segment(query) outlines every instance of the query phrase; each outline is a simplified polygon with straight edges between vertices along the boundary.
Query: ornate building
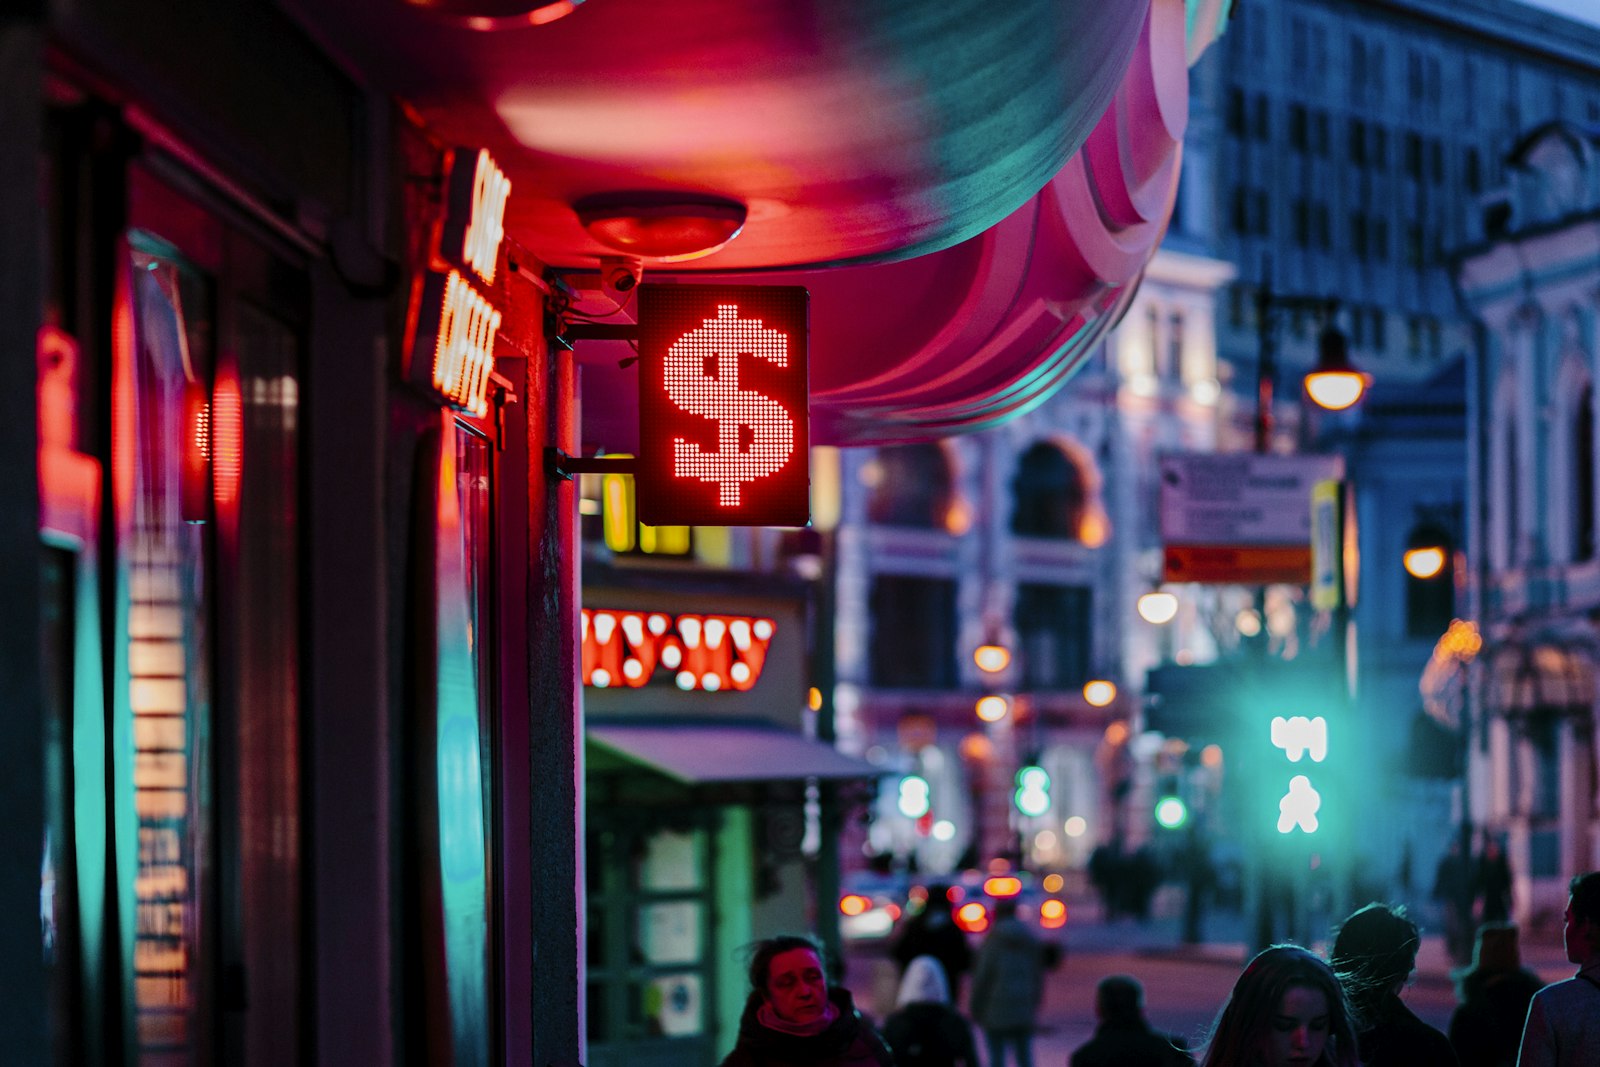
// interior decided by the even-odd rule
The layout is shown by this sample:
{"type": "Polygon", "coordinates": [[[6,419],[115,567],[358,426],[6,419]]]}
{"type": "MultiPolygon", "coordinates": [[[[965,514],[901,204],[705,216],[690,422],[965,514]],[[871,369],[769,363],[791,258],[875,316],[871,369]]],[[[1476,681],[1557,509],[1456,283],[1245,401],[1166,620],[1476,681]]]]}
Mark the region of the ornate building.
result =
{"type": "Polygon", "coordinates": [[[1455,276],[1464,300],[1481,325],[1471,374],[1470,549],[1473,605],[1484,643],[1475,669],[1463,675],[1470,687],[1471,779],[1476,818],[1508,832],[1519,917],[1559,916],[1569,876],[1600,866],[1600,801],[1597,797],[1594,672],[1600,610],[1600,560],[1597,556],[1595,383],[1600,342],[1600,133],[1596,126],[1553,120],[1529,131],[1506,157],[1508,188],[1487,200],[1481,220],[1485,239],[1461,257],[1455,276]]]}

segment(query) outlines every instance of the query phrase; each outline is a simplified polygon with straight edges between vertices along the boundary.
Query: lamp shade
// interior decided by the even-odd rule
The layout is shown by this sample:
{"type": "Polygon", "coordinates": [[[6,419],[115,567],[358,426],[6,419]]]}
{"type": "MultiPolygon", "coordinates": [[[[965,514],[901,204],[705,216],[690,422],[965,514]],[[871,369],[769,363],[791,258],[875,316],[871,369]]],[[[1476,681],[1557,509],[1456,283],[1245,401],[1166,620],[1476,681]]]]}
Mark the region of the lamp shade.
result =
{"type": "Polygon", "coordinates": [[[1319,337],[1319,357],[1316,365],[1304,380],[1305,392],[1319,407],[1334,411],[1347,409],[1359,401],[1370,382],[1370,376],[1356,368],[1349,358],[1347,339],[1343,333],[1331,324],[1324,327],[1319,337]]]}

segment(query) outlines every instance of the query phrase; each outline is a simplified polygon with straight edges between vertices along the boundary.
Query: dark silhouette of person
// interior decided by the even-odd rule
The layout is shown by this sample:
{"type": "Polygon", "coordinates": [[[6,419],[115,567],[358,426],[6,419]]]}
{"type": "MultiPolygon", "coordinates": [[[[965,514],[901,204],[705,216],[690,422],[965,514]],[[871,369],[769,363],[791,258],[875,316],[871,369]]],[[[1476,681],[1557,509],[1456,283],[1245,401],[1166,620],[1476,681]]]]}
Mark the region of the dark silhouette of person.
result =
{"type": "Polygon", "coordinates": [[[1154,1031],[1145,1017],[1142,984],[1133,976],[1117,974],[1105,977],[1097,984],[1095,1007],[1098,1024],[1093,1037],[1070,1055],[1069,1067],[1192,1067],[1194,1060],[1180,1039],[1154,1031]]]}
{"type": "Polygon", "coordinates": [[[1436,867],[1434,883],[1431,896],[1440,904],[1446,944],[1450,958],[1459,963],[1467,961],[1471,945],[1471,906],[1474,893],[1473,884],[1474,880],[1470,860],[1464,855],[1459,837],[1452,836],[1445,853],[1436,867]]]}
{"type": "Polygon", "coordinates": [[[950,1005],[948,982],[941,964],[934,957],[925,955],[912,959],[902,979],[895,1010],[885,1020],[880,1031],[894,1053],[897,1067],[980,1067],[970,1022],[950,1005]]]}
{"type": "Polygon", "coordinates": [[[1359,909],[1345,920],[1335,937],[1329,961],[1339,975],[1357,1019],[1360,1059],[1368,1067],[1413,1067],[1425,1064],[1435,1067],[1450,1067],[1458,1062],[1446,1035],[1421,1021],[1398,996],[1413,972],[1420,939],[1417,927],[1404,915],[1404,908],[1373,903],[1359,909]]]}
{"type": "Polygon", "coordinates": [[[1479,917],[1482,922],[1503,922],[1509,918],[1512,888],[1512,875],[1509,864],[1497,839],[1486,834],[1482,851],[1477,865],[1475,895],[1481,899],[1481,907],[1479,917]]]}
{"type": "Polygon", "coordinates": [[[1515,1067],[1522,1030],[1533,995],[1545,984],[1541,977],[1521,965],[1518,941],[1518,929],[1514,924],[1492,923],[1478,929],[1473,966],[1454,975],[1458,1002],[1449,1022],[1448,1034],[1462,1067],[1515,1067]]]}
{"type": "Polygon", "coordinates": [[[1573,877],[1569,887],[1569,899],[1564,918],[1563,938],[1567,961],[1580,968],[1574,977],[1544,987],[1532,997],[1518,1052],[1518,1067],[1591,1067],[1600,1062],[1600,870],[1573,877]]]}
{"type": "Polygon", "coordinates": [[[984,1030],[989,1052],[988,1067],[1005,1067],[1007,1048],[1011,1049],[1017,1067],[1033,1067],[1032,1039],[1044,990],[1045,950],[1038,938],[1017,916],[1017,902],[1013,897],[1000,900],[995,907],[995,923],[978,952],[969,1010],[974,1021],[984,1030]]]}
{"type": "Polygon", "coordinates": [[[952,1002],[959,1002],[962,978],[972,965],[973,955],[967,936],[954,921],[949,887],[941,885],[929,886],[927,898],[921,910],[907,919],[891,947],[891,956],[897,963],[903,977],[912,960],[923,955],[933,956],[942,965],[949,984],[952,1002]]]}

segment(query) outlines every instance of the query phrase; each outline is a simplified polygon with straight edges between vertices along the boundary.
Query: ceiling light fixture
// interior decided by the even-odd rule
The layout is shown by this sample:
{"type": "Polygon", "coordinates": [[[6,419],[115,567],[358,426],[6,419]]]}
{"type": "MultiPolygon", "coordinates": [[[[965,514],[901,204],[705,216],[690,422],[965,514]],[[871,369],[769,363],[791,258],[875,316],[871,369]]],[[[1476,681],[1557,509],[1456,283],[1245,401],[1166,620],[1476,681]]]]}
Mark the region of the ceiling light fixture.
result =
{"type": "Polygon", "coordinates": [[[644,191],[602,194],[582,198],[573,204],[578,219],[591,238],[614,251],[664,262],[678,262],[696,259],[717,251],[739,234],[747,219],[747,208],[740,202],[719,198],[663,192],[644,191]]]}
{"type": "Polygon", "coordinates": [[[547,24],[572,13],[583,0],[403,0],[408,6],[432,14],[461,21],[470,29],[487,32],[547,24]]]}

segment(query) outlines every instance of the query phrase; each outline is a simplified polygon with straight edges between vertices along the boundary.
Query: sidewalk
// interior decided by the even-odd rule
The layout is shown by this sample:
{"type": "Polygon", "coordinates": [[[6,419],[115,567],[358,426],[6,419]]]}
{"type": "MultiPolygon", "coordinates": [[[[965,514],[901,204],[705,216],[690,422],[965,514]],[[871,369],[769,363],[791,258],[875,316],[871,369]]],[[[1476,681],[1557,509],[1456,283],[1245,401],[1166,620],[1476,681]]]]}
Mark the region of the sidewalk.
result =
{"type": "MultiPolygon", "coordinates": [[[[1095,902],[1086,900],[1069,903],[1071,919],[1062,939],[1067,950],[1064,966],[1050,976],[1034,1045],[1036,1063],[1043,1067],[1065,1067],[1068,1055],[1094,1032],[1093,985],[1103,974],[1118,970],[1136,974],[1147,984],[1153,1023],[1198,1045],[1248,957],[1245,916],[1226,912],[1208,914],[1204,926],[1205,941],[1194,945],[1181,943],[1181,917],[1162,907],[1146,922],[1104,921],[1095,902]]],[[[1440,934],[1430,932],[1424,920],[1416,973],[1405,996],[1410,1007],[1432,1025],[1444,1028],[1455,1002],[1450,963],[1440,934]]],[[[880,944],[858,946],[847,954],[847,982],[863,1009],[880,1020],[893,1007],[898,973],[880,944]]],[[[1523,929],[1520,940],[1522,963],[1549,982],[1572,976],[1575,968],[1565,960],[1560,929],[1523,929]]],[[[1308,946],[1325,954],[1326,942],[1308,946]]]]}

